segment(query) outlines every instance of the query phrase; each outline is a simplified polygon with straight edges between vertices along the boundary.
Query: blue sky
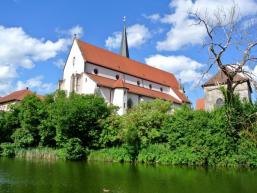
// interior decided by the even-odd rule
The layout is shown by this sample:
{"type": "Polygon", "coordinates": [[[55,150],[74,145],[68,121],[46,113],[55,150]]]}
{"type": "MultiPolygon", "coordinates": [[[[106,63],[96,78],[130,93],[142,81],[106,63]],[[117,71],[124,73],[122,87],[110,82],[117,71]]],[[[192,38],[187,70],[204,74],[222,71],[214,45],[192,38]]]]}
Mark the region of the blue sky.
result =
{"type": "MultiPolygon", "coordinates": [[[[209,0],[198,0],[194,1],[188,0],[164,0],[160,1],[148,0],[71,0],[1,0],[0,6],[0,95],[3,95],[11,91],[29,86],[33,90],[41,94],[52,92],[56,88],[58,79],[62,77],[62,66],[67,56],[72,39],[72,34],[77,33],[81,39],[94,45],[108,49],[114,52],[118,52],[120,33],[122,29],[122,20],[123,16],[127,16],[127,25],[131,58],[171,72],[181,79],[185,86],[186,92],[192,102],[203,96],[203,92],[200,86],[195,86],[201,76],[202,72],[206,70],[208,61],[207,50],[202,48],[202,42],[205,37],[202,28],[190,25],[190,20],[186,15],[189,7],[196,7],[204,10],[209,8],[213,12],[213,7],[222,6],[229,7],[233,1],[209,0]]],[[[235,0],[242,9],[242,16],[251,17],[256,16],[257,4],[255,0],[235,0]]],[[[234,57],[233,52],[230,52],[225,59],[229,62],[234,57]]],[[[215,68],[209,73],[211,74],[215,73],[215,68]]]]}

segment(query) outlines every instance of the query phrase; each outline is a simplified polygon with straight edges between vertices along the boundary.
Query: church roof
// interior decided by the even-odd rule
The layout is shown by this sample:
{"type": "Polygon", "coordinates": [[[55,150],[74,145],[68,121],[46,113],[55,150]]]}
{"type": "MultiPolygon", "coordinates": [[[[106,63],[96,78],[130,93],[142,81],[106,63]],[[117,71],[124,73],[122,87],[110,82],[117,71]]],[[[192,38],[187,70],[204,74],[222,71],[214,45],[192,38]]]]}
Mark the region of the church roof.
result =
{"type": "Polygon", "coordinates": [[[119,79],[115,81],[113,85],[113,88],[126,88],[124,81],[121,79],[119,79]]]}
{"type": "MultiPolygon", "coordinates": [[[[125,88],[127,88],[129,92],[153,98],[157,98],[170,101],[177,104],[180,104],[183,103],[174,97],[165,93],[160,92],[152,90],[138,86],[130,84],[123,82],[125,88]]],[[[93,74],[91,74],[87,73],[88,76],[98,84],[98,86],[102,86],[110,88],[115,88],[115,82],[117,82],[117,80],[115,80],[103,77],[93,74]]]]}
{"type": "MultiPolygon", "coordinates": [[[[226,84],[228,78],[227,77],[224,73],[223,71],[219,70],[217,74],[216,74],[212,77],[205,83],[201,86],[205,87],[208,86],[212,86],[220,84],[226,84]]],[[[238,73],[234,78],[234,82],[243,81],[249,81],[249,78],[240,73],[238,73]]]]}
{"type": "Polygon", "coordinates": [[[19,101],[23,100],[24,97],[29,94],[33,94],[31,93],[33,92],[27,89],[23,89],[25,90],[21,90],[13,92],[8,95],[4,96],[0,98],[0,104],[3,103],[5,103],[13,101],[19,101]]]}
{"type": "Polygon", "coordinates": [[[85,61],[100,66],[117,71],[137,77],[143,79],[147,80],[179,90],[179,84],[174,75],[170,73],[150,66],[136,61],[122,56],[101,48],[99,48],[88,43],[84,42],[80,40],[76,40],[78,44],[83,56],[85,61]]]}

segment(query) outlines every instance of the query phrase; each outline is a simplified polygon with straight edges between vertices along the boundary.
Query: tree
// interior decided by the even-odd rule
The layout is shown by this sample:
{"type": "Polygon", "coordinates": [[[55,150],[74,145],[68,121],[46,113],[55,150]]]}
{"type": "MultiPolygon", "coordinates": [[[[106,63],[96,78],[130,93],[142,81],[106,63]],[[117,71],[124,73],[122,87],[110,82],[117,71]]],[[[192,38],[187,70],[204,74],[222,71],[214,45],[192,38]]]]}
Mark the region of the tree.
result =
{"type": "Polygon", "coordinates": [[[190,14],[195,21],[197,25],[201,25],[205,29],[207,36],[204,46],[208,48],[209,54],[210,64],[207,70],[203,75],[204,76],[208,73],[213,66],[215,66],[224,73],[227,78],[226,83],[226,88],[225,97],[226,101],[229,106],[233,105],[235,88],[246,80],[236,80],[236,76],[239,74],[243,74],[247,78],[253,82],[253,76],[251,72],[245,70],[252,62],[256,63],[257,59],[257,55],[254,55],[254,50],[257,45],[257,38],[254,32],[253,38],[250,33],[255,26],[251,24],[243,28],[242,27],[242,23],[243,19],[240,15],[239,10],[235,3],[229,10],[225,10],[221,8],[214,12],[213,15],[208,14],[208,10],[204,13],[197,11],[191,12],[190,14]],[[228,65],[225,61],[224,56],[231,51],[237,56],[235,60],[228,65]]]}

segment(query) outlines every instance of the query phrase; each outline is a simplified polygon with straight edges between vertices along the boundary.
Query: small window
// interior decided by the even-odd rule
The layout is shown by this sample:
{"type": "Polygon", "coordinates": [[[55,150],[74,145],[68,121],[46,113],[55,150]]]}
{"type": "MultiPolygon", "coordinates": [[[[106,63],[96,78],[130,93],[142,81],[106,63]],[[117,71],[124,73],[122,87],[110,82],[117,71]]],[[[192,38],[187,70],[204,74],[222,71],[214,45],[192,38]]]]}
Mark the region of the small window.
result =
{"type": "Polygon", "coordinates": [[[133,102],[131,98],[129,98],[127,102],[127,107],[128,109],[132,108],[133,104],[133,102]]]}
{"type": "Polygon", "coordinates": [[[74,68],[75,62],[75,57],[73,57],[73,62],[72,60],[73,66],[74,68]]]}
{"type": "Polygon", "coordinates": [[[140,81],[137,81],[137,85],[140,86],[140,81]]]}
{"type": "Polygon", "coordinates": [[[224,104],[224,100],[222,98],[218,98],[216,101],[216,106],[218,107],[222,107],[224,104]]]}
{"type": "Polygon", "coordinates": [[[116,79],[118,80],[119,79],[119,75],[116,75],[116,79]]]}
{"type": "Polygon", "coordinates": [[[160,86],[160,91],[163,92],[163,88],[161,87],[160,86]]]}
{"type": "Polygon", "coordinates": [[[152,89],[152,85],[150,84],[149,83],[149,88],[152,89]]]}
{"type": "Polygon", "coordinates": [[[98,69],[94,69],[94,74],[98,74],[98,69]]]}

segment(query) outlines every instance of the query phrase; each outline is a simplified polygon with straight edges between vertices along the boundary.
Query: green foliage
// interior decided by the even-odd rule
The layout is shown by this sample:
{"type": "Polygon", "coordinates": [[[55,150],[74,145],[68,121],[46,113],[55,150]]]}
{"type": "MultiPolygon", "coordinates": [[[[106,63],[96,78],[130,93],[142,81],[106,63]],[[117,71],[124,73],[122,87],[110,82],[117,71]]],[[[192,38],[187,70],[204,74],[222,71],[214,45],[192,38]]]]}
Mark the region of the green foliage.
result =
{"type": "Polygon", "coordinates": [[[98,142],[100,134],[102,130],[101,123],[100,125],[101,120],[106,118],[110,114],[110,110],[105,102],[103,98],[93,95],[83,95],[71,94],[68,98],[60,96],[61,97],[56,97],[55,103],[53,103],[50,114],[51,119],[53,120],[53,124],[56,128],[56,135],[55,139],[59,147],[66,143],[67,140],[71,138],[79,138],[84,146],[91,148],[96,148],[99,146],[98,142]]]}
{"type": "Polygon", "coordinates": [[[123,140],[126,144],[128,150],[133,158],[135,159],[140,149],[146,147],[150,144],[167,142],[167,132],[163,128],[164,121],[167,119],[171,104],[167,101],[155,100],[156,101],[141,103],[136,107],[132,109],[123,117],[121,126],[122,130],[122,136],[123,140]]]}
{"type": "Polygon", "coordinates": [[[15,153],[16,147],[14,144],[10,143],[3,143],[1,144],[0,145],[0,155],[4,157],[11,157],[9,158],[15,157],[15,153]]]}
{"type": "Polygon", "coordinates": [[[161,160],[165,159],[166,156],[170,154],[169,144],[152,144],[147,147],[143,149],[139,152],[138,159],[139,162],[146,163],[160,163],[160,159],[161,160]]]}
{"type": "Polygon", "coordinates": [[[86,150],[82,147],[81,142],[82,141],[78,138],[72,138],[67,141],[67,143],[63,146],[64,147],[60,149],[58,154],[60,158],[67,160],[79,160],[83,159],[86,155],[86,150]]]}
{"type": "Polygon", "coordinates": [[[25,97],[17,107],[19,111],[18,116],[18,117],[20,121],[21,127],[23,130],[24,131],[29,131],[29,132],[32,136],[34,140],[33,139],[33,144],[30,145],[36,146],[38,145],[40,140],[39,131],[39,126],[41,122],[47,115],[44,108],[42,100],[41,100],[34,94],[30,94],[25,97]]]}
{"type": "Polygon", "coordinates": [[[120,148],[112,148],[104,149],[93,151],[91,151],[88,157],[88,160],[91,161],[97,161],[114,162],[130,162],[132,159],[126,148],[122,147],[118,147],[120,148]]]}
{"type": "Polygon", "coordinates": [[[14,133],[13,133],[11,137],[14,143],[17,147],[23,147],[21,148],[29,147],[33,144],[34,140],[33,136],[32,135],[28,129],[24,128],[18,128],[20,129],[16,129],[14,133]]]}

